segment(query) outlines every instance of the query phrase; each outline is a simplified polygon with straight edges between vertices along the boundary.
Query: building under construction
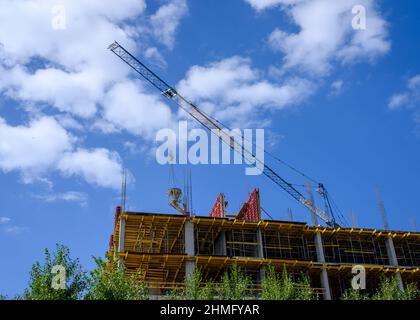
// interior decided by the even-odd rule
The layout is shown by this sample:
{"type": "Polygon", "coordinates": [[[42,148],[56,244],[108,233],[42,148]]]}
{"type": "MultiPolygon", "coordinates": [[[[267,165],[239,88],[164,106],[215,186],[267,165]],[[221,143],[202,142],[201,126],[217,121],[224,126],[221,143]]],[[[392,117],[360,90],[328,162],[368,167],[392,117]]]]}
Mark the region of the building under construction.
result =
{"type": "Polygon", "coordinates": [[[364,265],[366,272],[366,291],[374,291],[382,275],[396,275],[400,285],[415,282],[420,284],[420,233],[352,228],[312,226],[302,222],[262,220],[259,191],[254,189],[249,198],[236,215],[226,215],[224,194],[220,194],[208,216],[197,216],[133,212],[122,212],[119,206],[116,211],[114,232],[111,237],[109,254],[119,256],[125,264],[128,272],[140,271],[149,287],[157,294],[164,294],[167,290],[183,284],[185,278],[194,270],[195,266],[199,267],[205,280],[218,281],[226,270],[235,263],[252,278],[257,291],[264,275],[264,267],[270,265],[281,271],[285,266],[290,273],[297,276],[303,272],[310,277],[312,287],[324,299],[337,299],[347,289],[351,287],[352,271],[354,265],[364,265]]]}
{"type": "MultiPolygon", "coordinates": [[[[175,187],[170,190],[170,204],[180,215],[126,212],[117,208],[114,231],[111,237],[109,254],[120,256],[129,272],[141,271],[144,279],[155,294],[162,294],[167,290],[183,283],[196,266],[200,268],[206,280],[218,281],[223,273],[235,264],[250,275],[257,289],[263,278],[265,266],[271,265],[280,270],[285,267],[293,274],[306,273],[310,278],[312,287],[326,299],[336,298],[350,286],[353,265],[363,265],[367,273],[367,290],[373,290],[377,284],[381,274],[395,274],[401,288],[408,282],[420,282],[420,234],[408,232],[346,228],[336,220],[328,192],[322,183],[318,183],[317,191],[325,201],[326,211],[316,207],[312,195],[308,198],[253,153],[251,146],[245,147],[242,139],[231,135],[220,122],[188,100],[118,43],[114,42],[108,48],[132,69],[136,75],[147,81],[166,98],[200,124],[246,160],[259,166],[266,177],[311,212],[314,226],[292,221],[262,221],[259,191],[255,189],[236,215],[226,215],[224,194],[220,194],[208,216],[191,216],[187,206],[181,208],[179,201],[181,190],[175,187]],[[316,226],[319,217],[328,227],[316,226]]],[[[288,167],[302,175],[308,177],[289,165],[288,167]]],[[[384,217],[386,211],[381,207],[384,217]]]]}

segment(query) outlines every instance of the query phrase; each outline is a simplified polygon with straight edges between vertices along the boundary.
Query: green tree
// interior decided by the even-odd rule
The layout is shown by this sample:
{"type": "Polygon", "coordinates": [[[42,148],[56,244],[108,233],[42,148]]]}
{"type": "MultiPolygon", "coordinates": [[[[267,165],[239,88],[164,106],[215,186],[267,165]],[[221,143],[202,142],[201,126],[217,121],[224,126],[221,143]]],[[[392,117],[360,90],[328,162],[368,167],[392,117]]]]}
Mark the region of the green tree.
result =
{"type": "Polygon", "coordinates": [[[168,300],[181,300],[184,292],[182,287],[175,287],[166,292],[165,298],[168,300]]]}
{"type": "Polygon", "coordinates": [[[420,291],[416,285],[417,284],[411,283],[406,285],[405,290],[401,293],[400,300],[413,300],[420,299],[420,291]]]}
{"type": "Polygon", "coordinates": [[[296,284],[295,299],[298,300],[317,300],[317,296],[311,286],[309,276],[306,274],[302,273],[299,280],[298,280],[296,284]]]}
{"type": "Polygon", "coordinates": [[[199,268],[196,266],[192,274],[184,280],[184,288],[176,288],[171,291],[169,295],[169,299],[174,300],[178,299],[187,300],[209,300],[213,299],[214,294],[213,283],[211,282],[204,283],[202,279],[202,274],[199,268]]]}
{"type": "Polygon", "coordinates": [[[123,264],[119,264],[116,260],[106,262],[99,258],[94,258],[97,267],[90,273],[89,284],[89,289],[85,299],[90,300],[144,300],[148,299],[148,290],[143,281],[141,273],[138,273],[127,275],[123,264]]]}
{"type": "Polygon", "coordinates": [[[312,288],[311,288],[309,279],[306,275],[302,274],[299,281],[295,282],[289,273],[288,273],[286,268],[283,269],[281,276],[276,272],[273,266],[268,266],[265,270],[265,276],[262,282],[261,287],[262,287],[261,298],[265,300],[311,300],[315,299],[315,296],[312,288]]]}
{"type": "Polygon", "coordinates": [[[225,272],[222,278],[222,280],[218,289],[219,298],[223,300],[243,300],[251,294],[250,290],[252,283],[251,278],[243,273],[240,269],[235,263],[231,268],[229,272],[225,272]]]}
{"type": "Polygon", "coordinates": [[[346,290],[340,299],[343,300],[369,300],[369,296],[365,294],[363,294],[361,290],[357,290],[352,288],[347,290],[346,290]]]}
{"type": "Polygon", "coordinates": [[[342,295],[341,300],[369,300],[371,299],[376,300],[416,300],[419,296],[420,292],[415,284],[407,284],[404,290],[400,290],[398,283],[398,279],[394,276],[388,278],[383,276],[378,287],[377,291],[371,296],[365,294],[360,290],[349,289],[342,295]]]}
{"type": "Polygon", "coordinates": [[[399,289],[398,280],[397,276],[387,277],[383,277],[380,283],[379,287],[377,291],[372,298],[375,300],[415,300],[419,294],[419,290],[417,288],[415,284],[408,284],[404,290],[399,289]]]}
{"type": "Polygon", "coordinates": [[[284,267],[281,278],[275,270],[273,266],[268,266],[265,270],[265,275],[261,285],[262,290],[261,294],[261,298],[265,300],[286,300],[291,298],[293,290],[293,285],[291,277],[287,273],[284,267]]]}
{"type": "Polygon", "coordinates": [[[0,294],[0,300],[7,300],[7,296],[0,294]]]}
{"type": "Polygon", "coordinates": [[[32,267],[30,274],[29,286],[25,291],[22,298],[28,300],[76,300],[82,297],[83,293],[87,286],[87,276],[85,271],[83,271],[78,259],[71,259],[68,247],[57,244],[55,252],[51,254],[48,249],[45,249],[45,260],[43,264],[36,262],[32,267]],[[60,281],[64,279],[63,283],[60,281]]]}

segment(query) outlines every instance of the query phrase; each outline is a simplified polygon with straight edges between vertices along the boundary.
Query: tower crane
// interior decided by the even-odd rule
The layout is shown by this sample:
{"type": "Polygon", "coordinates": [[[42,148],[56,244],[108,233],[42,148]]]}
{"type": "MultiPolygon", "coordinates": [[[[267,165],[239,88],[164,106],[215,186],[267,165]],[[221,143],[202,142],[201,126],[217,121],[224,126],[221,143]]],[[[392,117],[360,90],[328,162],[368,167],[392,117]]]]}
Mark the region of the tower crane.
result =
{"type": "Polygon", "coordinates": [[[172,101],[179,107],[189,114],[193,118],[235,151],[240,153],[245,158],[251,159],[255,158],[256,162],[263,167],[263,174],[267,177],[301,204],[331,227],[340,227],[333,217],[330,216],[316,206],[312,201],[308,199],[290,183],[288,182],[267,165],[254,156],[253,152],[243,147],[241,143],[237,142],[217,121],[184,97],[141,62],[116,41],[107,48],[117,56],[134,70],[138,74],[160,91],[163,96],[172,101]]]}

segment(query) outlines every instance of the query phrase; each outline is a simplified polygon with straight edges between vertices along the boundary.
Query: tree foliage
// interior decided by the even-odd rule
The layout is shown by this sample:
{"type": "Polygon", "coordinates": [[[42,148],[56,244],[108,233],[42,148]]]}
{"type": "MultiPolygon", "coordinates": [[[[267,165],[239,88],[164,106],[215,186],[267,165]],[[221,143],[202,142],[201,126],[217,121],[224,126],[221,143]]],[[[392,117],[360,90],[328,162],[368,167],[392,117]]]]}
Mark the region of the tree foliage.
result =
{"type": "Polygon", "coordinates": [[[401,290],[399,287],[399,282],[397,276],[387,277],[383,277],[378,289],[373,296],[373,300],[415,300],[419,294],[419,290],[417,288],[414,284],[407,284],[405,290],[401,290]]]}
{"type": "Polygon", "coordinates": [[[148,299],[148,291],[139,272],[128,276],[126,275],[126,271],[123,265],[119,264],[117,260],[114,260],[106,262],[99,258],[94,258],[97,267],[90,273],[89,284],[89,289],[85,298],[88,300],[144,300],[148,299]]]}
{"type": "Polygon", "coordinates": [[[411,283],[406,285],[404,290],[401,290],[399,286],[399,279],[395,276],[387,277],[383,276],[381,280],[377,289],[373,295],[369,295],[360,290],[350,289],[343,294],[341,298],[343,300],[414,300],[420,297],[420,292],[415,284],[411,283]]]}
{"type": "Polygon", "coordinates": [[[176,299],[187,300],[209,300],[213,299],[214,295],[214,287],[212,282],[208,282],[204,283],[202,278],[202,274],[199,268],[195,266],[195,268],[191,275],[184,280],[184,287],[181,288],[173,289],[169,295],[169,299],[176,300],[176,299]]]}
{"type": "MultiPolygon", "coordinates": [[[[95,269],[88,274],[82,268],[78,259],[71,259],[69,249],[65,246],[57,244],[54,253],[45,248],[44,261],[34,263],[31,270],[28,287],[22,295],[14,297],[14,299],[39,300],[75,300],[84,298],[90,300],[143,300],[149,298],[149,291],[140,273],[132,273],[128,275],[124,265],[116,259],[105,261],[100,258],[93,258],[96,264],[95,269]],[[58,284],[65,284],[62,288],[53,285],[62,274],[56,270],[55,266],[60,266],[61,270],[65,270],[65,282],[58,281],[58,284]]],[[[252,279],[242,271],[238,265],[234,264],[229,270],[225,272],[218,283],[204,280],[200,269],[196,267],[190,276],[185,279],[183,286],[171,290],[167,298],[171,299],[194,300],[210,300],[216,298],[223,300],[240,300],[257,297],[252,289],[252,279]]],[[[280,274],[271,266],[267,266],[261,285],[261,299],[268,300],[315,300],[317,296],[311,287],[309,277],[303,273],[296,281],[285,267],[280,274]]],[[[378,287],[374,293],[369,295],[364,291],[349,289],[341,296],[341,300],[414,300],[420,298],[420,291],[416,284],[407,284],[404,290],[400,290],[397,276],[387,277],[383,276],[378,287]]],[[[6,300],[6,296],[0,295],[0,300],[6,300]]]]}
{"type": "Polygon", "coordinates": [[[363,293],[362,290],[357,290],[352,288],[347,290],[346,290],[341,297],[341,300],[368,300],[369,298],[369,296],[363,293]]]}
{"type": "Polygon", "coordinates": [[[234,264],[229,271],[224,273],[220,284],[217,290],[218,295],[221,300],[241,300],[245,299],[251,295],[251,288],[252,282],[251,278],[241,271],[238,265],[234,264]]]}
{"type": "Polygon", "coordinates": [[[302,273],[297,283],[297,288],[295,298],[297,300],[317,300],[317,296],[311,286],[310,279],[308,275],[302,273]]]}
{"type": "Polygon", "coordinates": [[[265,276],[262,282],[261,286],[262,290],[261,294],[261,298],[265,300],[314,300],[316,296],[311,288],[309,279],[306,275],[302,274],[300,281],[294,281],[291,275],[287,271],[285,267],[281,275],[276,272],[273,266],[268,266],[265,270],[265,276]]]}
{"type": "Polygon", "coordinates": [[[85,271],[83,271],[78,259],[71,259],[68,247],[57,244],[56,247],[56,251],[51,254],[48,249],[45,249],[45,256],[43,264],[37,261],[32,267],[30,274],[29,286],[25,291],[22,298],[28,300],[75,300],[81,298],[85,289],[87,288],[87,276],[85,271]],[[53,286],[53,284],[59,275],[59,272],[53,272],[54,266],[62,266],[65,271],[65,281],[63,290],[53,286]]]}

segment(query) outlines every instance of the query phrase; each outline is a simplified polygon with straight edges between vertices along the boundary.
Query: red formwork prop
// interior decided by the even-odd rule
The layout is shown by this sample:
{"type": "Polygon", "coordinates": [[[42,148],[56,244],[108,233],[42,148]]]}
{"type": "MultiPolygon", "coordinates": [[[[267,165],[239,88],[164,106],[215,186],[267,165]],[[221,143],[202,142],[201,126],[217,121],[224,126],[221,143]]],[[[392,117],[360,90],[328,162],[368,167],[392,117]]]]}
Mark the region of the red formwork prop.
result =
{"type": "Polygon", "coordinates": [[[251,194],[247,202],[243,205],[238,214],[236,218],[236,219],[246,221],[255,221],[257,222],[261,220],[261,215],[260,200],[259,191],[258,189],[254,189],[251,194]]]}
{"type": "Polygon", "coordinates": [[[220,193],[216,200],[216,201],[210,213],[210,217],[217,218],[224,218],[225,216],[225,205],[224,194],[222,193],[220,193]]]}

